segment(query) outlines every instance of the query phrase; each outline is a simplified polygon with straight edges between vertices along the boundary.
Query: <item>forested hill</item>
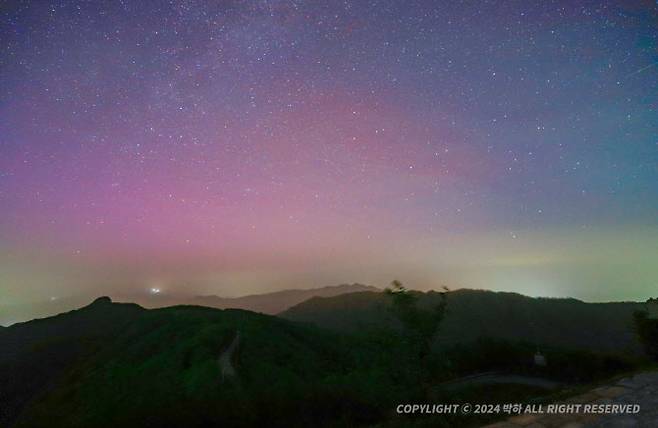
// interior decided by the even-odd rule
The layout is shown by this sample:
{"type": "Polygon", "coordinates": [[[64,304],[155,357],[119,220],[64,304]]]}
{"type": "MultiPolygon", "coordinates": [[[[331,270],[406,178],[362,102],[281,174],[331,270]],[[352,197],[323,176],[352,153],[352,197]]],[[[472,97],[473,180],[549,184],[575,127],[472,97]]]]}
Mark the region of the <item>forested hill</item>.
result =
{"type": "MultiPolygon", "coordinates": [[[[539,344],[602,351],[637,353],[641,350],[633,329],[632,314],[635,310],[643,308],[645,304],[632,302],[608,303],[586,303],[575,299],[533,298],[514,293],[464,289],[447,293],[447,313],[436,339],[438,343],[449,344],[472,341],[480,337],[489,337],[517,341],[527,341],[539,344]]],[[[327,298],[313,298],[282,312],[279,316],[292,320],[313,323],[317,325],[339,331],[361,331],[396,324],[388,308],[389,302],[384,293],[362,292],[327,298]]],[[[439,302],[439,292],[418,293],[420,306],[428,306],[439,302]]]]}
{"type": "Polygon", "coordinates": [[[333,426],[346,421],[352,426],[373,424],[385,418],[394,404],[417,389],[418,380],[402,374],[398,359],[406,349],[387,347],[271,316],[237,309],[224,310],[195,306],[179,306],[147,310],[133,304],[118,304],[105,297],[83,308],[56,316],[13,325],[0,331],[0,427],[106,427],[333,426]],[[220,357],[238,335],[241,339],[231,356],[235,372],[233,379],[223,378],[220,357]]]}

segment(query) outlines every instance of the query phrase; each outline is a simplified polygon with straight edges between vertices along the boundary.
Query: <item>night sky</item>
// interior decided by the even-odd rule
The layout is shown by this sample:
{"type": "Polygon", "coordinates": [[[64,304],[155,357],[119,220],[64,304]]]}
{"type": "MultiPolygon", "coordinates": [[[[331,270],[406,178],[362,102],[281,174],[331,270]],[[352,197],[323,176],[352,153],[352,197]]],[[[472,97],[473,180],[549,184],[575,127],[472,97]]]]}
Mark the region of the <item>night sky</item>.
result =
{"type": "Polygon", "coordinates": [[[81,293],[145,292],[155,287],[166,293],[214,293],[227,296],[355,282],[384,286],[396,277],[412,288],[462,287],[514,291],[534,296],[570,296],[592,301],[645,298],[658,294],[658,8],[655,2],[504,1],[263,1],[44,1],[2,2],[0,15],[0,299],[12,303],[81,293]]]}

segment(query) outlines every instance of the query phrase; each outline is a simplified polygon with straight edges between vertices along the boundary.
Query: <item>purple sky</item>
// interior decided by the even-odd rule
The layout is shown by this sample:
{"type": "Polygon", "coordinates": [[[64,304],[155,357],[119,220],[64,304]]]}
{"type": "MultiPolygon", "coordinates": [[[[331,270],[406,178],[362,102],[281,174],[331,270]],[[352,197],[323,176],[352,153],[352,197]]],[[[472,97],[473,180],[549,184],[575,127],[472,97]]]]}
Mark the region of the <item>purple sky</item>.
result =
{"type": "Polygon", "coordinates": [[[143,291],[156,284],[166,292],[215,293],[227,295],[358,281],[382,286],[397,277],[413,288],[470,287],[517,291],[530,295],[573,296],[591,300],[645,298],[658,286],[658,10],[653,2],[576,2],[570,1],[466,2],[409,1],[329,2],[278,1],[178,2],[9,2],[0,10],[0,289],[10,302],[87,292],[143,291]]]}

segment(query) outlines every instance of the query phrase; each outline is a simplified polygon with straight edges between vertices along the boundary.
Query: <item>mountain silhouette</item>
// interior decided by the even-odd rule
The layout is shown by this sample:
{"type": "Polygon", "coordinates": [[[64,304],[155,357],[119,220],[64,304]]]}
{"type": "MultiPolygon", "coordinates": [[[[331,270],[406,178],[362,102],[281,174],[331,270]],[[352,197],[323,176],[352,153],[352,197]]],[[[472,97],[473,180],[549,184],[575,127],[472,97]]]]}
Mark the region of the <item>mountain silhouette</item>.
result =
{"type": "MultiPolygon", "coordinates": [[[[368,291],[328,297],[315,297],[283,312],[280,317],[238,309],[222,309],[184,305],[149,310],[132,303],[115,303],[108,297],[100,297],[85,307],[48,318],[19,323],[0,330],[0,396],[2,400],[0,426],[13,428],[40,427],[115,427],[314,426],[318,427],[390,425],[394,405],[413,399],[420,402],[466,396],[451,389],[445,397],[432,388],[465,375],[494,370],[543,377],[561,382],[589,382],[633,369],[638,364],[628,359],[594,352],[594,348],[610,349],[608,340],[617,340],[621,352],[629,338],[625,318],[635,304],[588,304],[571,299],[534,299],[514,294],[473,291],[448,292],[448,316],[438,329],[437,348],[421,365],[412,337],[401,332],[390,312],[388,298],[381,292],[368,291]],[[532,344],[511,343],[523,337],[536,343],[561,342],[593,347],[585,352],[556,348],[544,349],[550,365],[538,368],[531,363],[537,348],[532,344]],[[484,334],[510,341],[484,342],[475,339],[484,334]],[[600,341],[592,337],[591,328],[599,328],[600,341]],[[556,340],[558,329],[568,339],[556,340]]],[[[520,394],[542,394],[544,390],[499,387],[503,400],[528,398],[520,394]]],[[[441,298],[438,292],[416,293],[421,307],[431,307],[441,298]]],[[[464,415],[456,415],[451,424],[464,424],[464,415]]]]}
{"type": "MultiPolygon", "coordinates": [[[[636,354],[641,353],[641,347],[633,329],[633,312],[644,307],[644,303],[626,302],[604,303],[587,303],[574,299],[546,298],[533,298],[514,293],[464,289],[447,292],[447,312],[436,338],[437,344],[447,345],[474,341],[481,336],[514,341],[528,341],[533,343],[579,349],[636,354]]],[[[389,302],[384,293],[362,292],[325,298],[315,297],[283,311],[279,316],[291,320],[310,323],[339,332],[351,332],[397,325],[388,308],[389,302]]],[[[416,292],[421,306],[429,306],[439,302],[439,293],[430,291],[426,293],[416,292]]]]}
{"type": "Polygon", "coordinates": [[[385,388],[359,383],[381,350],[378,345],[271,316],[238,309],[225,310],[195,306],[178,306],[148,310],[134,304],[112,302],[109,298],[103,297],[82,308],[52,317],[12,325],[0,331],[0,395],[2,399],[1,427],[120,427],[292,426],[331,426],[339,417],[354,421],[366,421],[381,417],[378,400],[385,402],[386,390],[394,387],[395,381],[383,367],[394,364],[387,361],[374,376],[385,388]],[[235,374],[222,378],[220,363],[228,349],[235,374]],[[355,381],[372,397],[349,398],[357,386],[355,381]],[[235,345],[236,334],[240,336],[239,347],[235,345]]]}
{"type": "Polygon", "coordinates": [[[243,309],[268,314],[274,315],[302,302],[314,297],[332,297],[344,294],[367,291],[372,292],[381,291],[375,287],[354,283],[308,289],[292,289],[279,291],[270,293],[249,295],[235,298],[224,298],[216,296],[198,296],[187,302],[193,304],[224,309],[229,308],[243,309]]]}

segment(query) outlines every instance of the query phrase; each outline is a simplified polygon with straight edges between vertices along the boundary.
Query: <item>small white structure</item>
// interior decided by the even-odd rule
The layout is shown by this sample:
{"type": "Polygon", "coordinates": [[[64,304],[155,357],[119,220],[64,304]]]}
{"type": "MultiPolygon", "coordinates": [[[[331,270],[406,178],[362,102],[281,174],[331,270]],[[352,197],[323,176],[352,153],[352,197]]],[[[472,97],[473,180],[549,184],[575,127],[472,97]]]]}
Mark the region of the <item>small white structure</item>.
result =
{"type": "Polygon", "coordinates": [[[537,366],[543,367],[547,366],[547,361],[544,355],[537,351],[534,356],[534,364],[537,366]]]}

